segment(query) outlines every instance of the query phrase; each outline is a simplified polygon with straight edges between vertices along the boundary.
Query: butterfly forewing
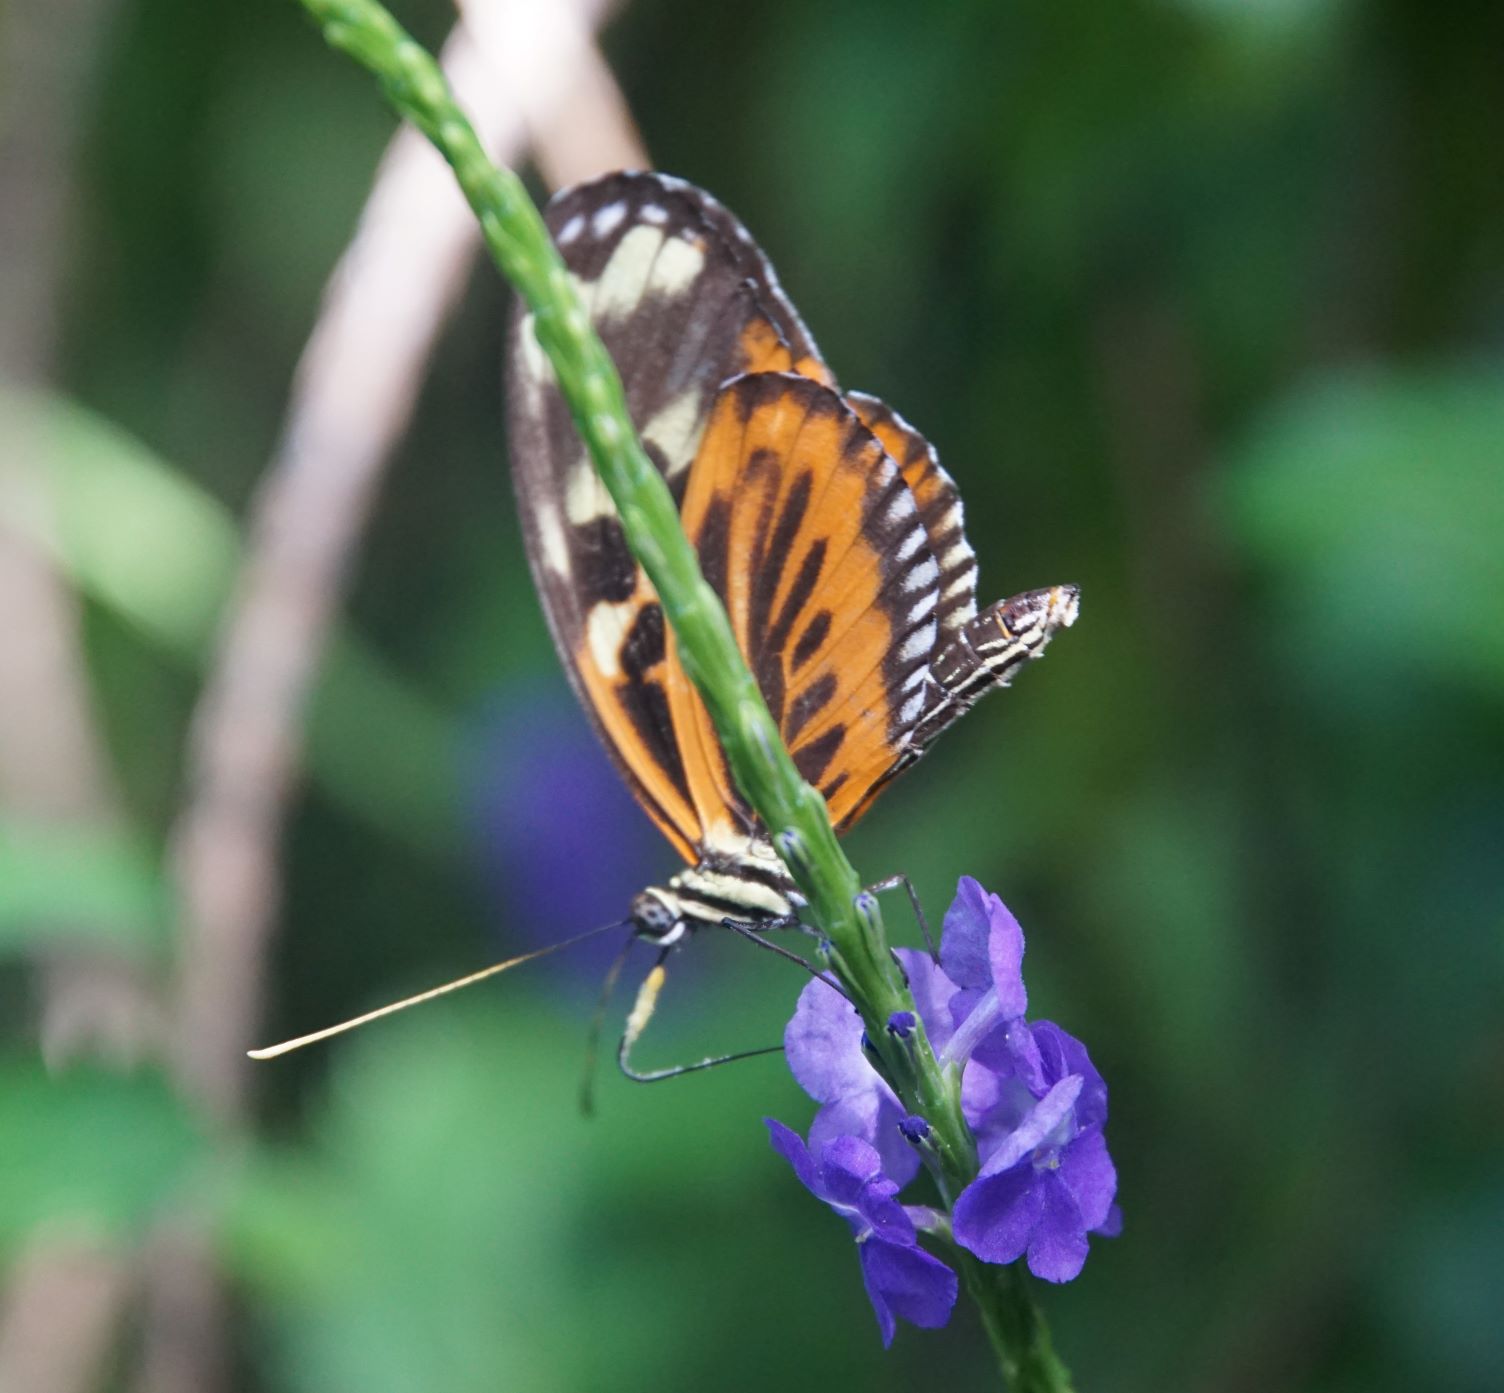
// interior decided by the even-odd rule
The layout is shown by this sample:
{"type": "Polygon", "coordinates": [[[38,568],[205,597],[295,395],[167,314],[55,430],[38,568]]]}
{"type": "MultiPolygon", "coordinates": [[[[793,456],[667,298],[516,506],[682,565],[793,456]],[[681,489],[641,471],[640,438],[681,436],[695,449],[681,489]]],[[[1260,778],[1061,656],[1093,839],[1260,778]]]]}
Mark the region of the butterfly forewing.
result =
{"type": "MultiPolygon", "coordinates": [[[[778,286],[770,264],[727,210],[687,184],[653,174],[617,174],[563,193],[550,203],[545,219],[592,318],[621,375],[630,414],[650,457],[680,498],[721,384],[748,370],[796,370],[821,381],[830,379],[808,334],[778,286]]],[[[692,786],[670,713],[665,680],[663,619],[654,592],[627,548],[616,511],[587,456],[533,332],[532,317],[520,305],[514,315],[509,351],[508,387],[513,473],[529,561],[553,637],[577,692],[638,798],[684,857],[693,861],[702,836],[703,799],[692,786]]]]}

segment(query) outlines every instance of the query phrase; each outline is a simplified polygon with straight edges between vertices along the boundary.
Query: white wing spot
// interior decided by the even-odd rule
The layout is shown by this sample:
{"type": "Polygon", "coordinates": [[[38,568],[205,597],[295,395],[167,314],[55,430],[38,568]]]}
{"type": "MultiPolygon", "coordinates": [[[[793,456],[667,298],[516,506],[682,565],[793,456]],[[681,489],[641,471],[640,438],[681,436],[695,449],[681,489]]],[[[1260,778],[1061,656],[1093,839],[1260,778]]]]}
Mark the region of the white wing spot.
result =
{"type": "Polygon", "coordinates": [[[604,239],[624,221],[627,215],[627,204],[623,201],[617,201],[596,211],[592,219],[592,231],[597,238],[604,239]]]}
{"type": "Polygon", "coordinates": [[[922,562],[915,566],[905,578],[903,589],[906,593],[921,589],[937,581],[940,573],[939,568],[932,558],[927,558],[922,562]]]}
{"type": "Polygon", "coordinates": [[[556,245],[567,245],[578,239],[585,226],[585,217],[583,213],[578,213],[568,219],[556,237],[556,245]]]}
{"type": "Polygon", "coordinates": [[[920,598],[910,610],[908,616],[908,623],[912,625],[925,617],[936,608],[939,599],[938,592],[931,590],[920,598]]]}
{"type": "Polygon", "coordinates": [[[975,567],[971,566],[949,583],[942,592],[943,598],[948,599],[964,594],[972,587],[975,567]]]}
{"type": "Polygon", "coordinates": [[[908,536],[901,545],[896,553],[896,560],[902,562],[906,561],[916,553],[924,543],[926,539],[926,535],[922,528],[915,528],[908,536]]]}
{"type": "Polygon", "coordinates": [[[535,519],[544,562],[555,574],[564,579],[568,579],[570,572],[569,554],[565,535],[557,504],[550,499],[542,502],[537,509],[535,519]]]}
{"type": "Polygon", "coordinates": [[[900,651],[900,660],[909,661],[922,657],[931,651],[937,635],[937,627],[933,621],[914,634],[905,643],[900,651]]]}
{"type": "Polygon", "coordinates": [[[746,833],[737,831],[725,824],[719,823],[713,827],[704,829],[703,844],[709,849],[728,856],[734,857],[740,855],[747,847],[746,833]]]}
{"type": "Polygon", "coordinates": [[[922,692],[918,692],[906,700],[900,711],[899,717],[900,723],[906,725],[914,721],[919,716],[923,709],[926,695],[922,692]]]}
{"type": "Polygon", "coordinates": [[[705,253],[702,247],[677,236],[669,240],[663,248],[653,269],[653,288],[673,294],[681,294],[698,278],[705,264],[705,253]]]}
{"type": "Polygon", "coordinates": [[[890,504],[885,515],[885,526],[894,527],[911,517],[917,517],[917,508],[910,493],[905,489],[898,493],[890,504]]]}
{"type": "Polygon", "coordinates": [[[699,394],[691,387],[675,397],[643,426],[641,433],[644,442],[659,449],[665,458],[669,477],[674,477],[689,465],[698,449],[704,425],[700,412],[699,394]]]}
{"type": "Polygon", "coordinates": [[[565,503],[566,516],[571,524],[581,526],[603,518],[617,517],[615,504],[588,459],[581,457],[568,472],[565,503]]]}
{"type": "Polygon", "coordinates": [[[664,241],[662,233],[650,227],[636,226],[622,238],[592,289],[592,314],[597,323],[626,317],[639,306],[648,287],[655,263],[664,241]]]}
{"type": "Polygon", "coordinates": [[[629,600],[620,602],[600,601],[590,611],[586,620],[586,639],[591,658],[601,675],[609,680],[613,680],[620,675],[619,654],[624,636],[639,607],[635,601],[629,600]]]}
{"type": "Polygon", "coordinates": [[[961,541],[952,547],[941,560],[941,564],[948,570],[973,559],[975,554],[965,541],[961,541]]]}
{"type": "Polygon", "coordinates": [[[660,225],[665,224],[668,220],[669,215],[667,210],[659,204],[648,204],[641,208],[639,215],[644,222],[660,225]]]}

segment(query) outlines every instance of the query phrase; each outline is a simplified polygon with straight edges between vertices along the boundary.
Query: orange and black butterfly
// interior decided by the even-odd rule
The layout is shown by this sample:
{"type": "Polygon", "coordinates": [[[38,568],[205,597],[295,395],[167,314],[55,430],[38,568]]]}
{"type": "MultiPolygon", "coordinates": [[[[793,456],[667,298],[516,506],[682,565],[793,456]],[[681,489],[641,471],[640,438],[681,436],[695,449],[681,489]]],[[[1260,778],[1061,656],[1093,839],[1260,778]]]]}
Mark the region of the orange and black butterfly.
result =
{"type": "MultiPolygon", "coordinates": [[[[882,401],[839,389],[767,260],[736,219],[712,197],[678,179],[651,173],[618,173],[560,192],[545,210],[548,227],[623,380],[630,414],[649,455],[668,483],[705,576],[726,606],[738,642],[801,774],[822,792],[837,832],[851,828],[886,784],[987,691],[1007,683],[1078,611],[1071,585],[1027,592],[976,612],[976,559],[965,537],[958,491],[926,441],[882,401]]],[[[633,900],[631,920],[638,934],[666,947],[699,926],[789,919],[803,903],[755,815],[737,791],[704,706],[683,670],[653,587],[628,550],[617,512],[582,445],[526,314],[520,307],[511,332],[508,373],[512,461],[528,556],[553,638],[579,698],[638,800],[689,865],[633,900]]]]}

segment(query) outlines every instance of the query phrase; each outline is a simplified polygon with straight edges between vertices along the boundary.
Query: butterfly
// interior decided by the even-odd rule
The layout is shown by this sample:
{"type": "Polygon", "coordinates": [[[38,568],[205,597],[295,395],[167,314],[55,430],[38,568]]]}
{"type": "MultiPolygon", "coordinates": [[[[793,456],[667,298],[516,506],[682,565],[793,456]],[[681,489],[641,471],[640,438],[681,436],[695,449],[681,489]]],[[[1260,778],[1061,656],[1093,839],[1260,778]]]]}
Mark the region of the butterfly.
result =
{"type": "MultiPolygon", "coordinates": [[[[837,833],[850,829],[883,788],[986,692],[1003,685],[1078,613],[1075,586],[1030,591],[976,610],[976,559],[964,533],[960,493],[926,440],[876,397],[840,390],[765,256],[735,217],[704,190],[660,173],[616,173],[559,192],[544,212],[549,231],[622,378],[629,412],[647,453],[668,484],[704,575],[725,605],[738,643],[801,775],[820,790],[837,833]]],[[[789,921],[804,903],[757,817],[737,789],[703,703],[687,678],[654,588],[628,549],[618,514],[577,433],[523,305],[511,322],[507,366],[511,461],[527,555],[552,637],[574,689],[634,795],[688,865],[632,902],[635,933],[666,947],[703,925],[789,921]]]]}

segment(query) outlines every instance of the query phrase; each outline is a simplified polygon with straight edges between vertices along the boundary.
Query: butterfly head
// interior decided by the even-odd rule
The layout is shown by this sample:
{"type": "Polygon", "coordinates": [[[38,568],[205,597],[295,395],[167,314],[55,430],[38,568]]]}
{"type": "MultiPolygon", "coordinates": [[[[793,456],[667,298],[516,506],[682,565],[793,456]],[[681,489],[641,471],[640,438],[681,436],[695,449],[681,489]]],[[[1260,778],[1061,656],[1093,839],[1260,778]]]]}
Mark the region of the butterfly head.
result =
{"type": "Polygon", "coordinates": [[[645,890],[634,898],[631,908],[631,922],[637,936],[648,940],[665,948],[678,941],[686,931],[687,925],[680,906],[665,890],[654,887],[645,890]]]}

